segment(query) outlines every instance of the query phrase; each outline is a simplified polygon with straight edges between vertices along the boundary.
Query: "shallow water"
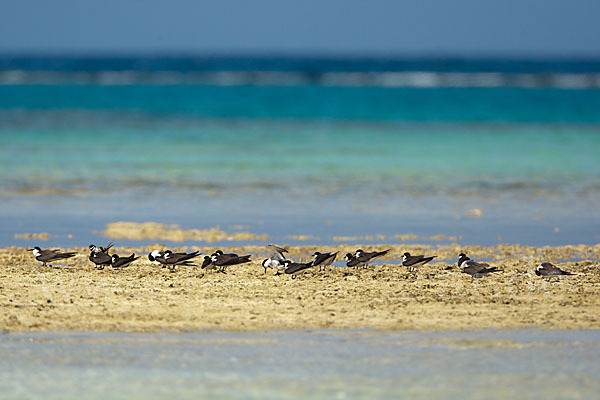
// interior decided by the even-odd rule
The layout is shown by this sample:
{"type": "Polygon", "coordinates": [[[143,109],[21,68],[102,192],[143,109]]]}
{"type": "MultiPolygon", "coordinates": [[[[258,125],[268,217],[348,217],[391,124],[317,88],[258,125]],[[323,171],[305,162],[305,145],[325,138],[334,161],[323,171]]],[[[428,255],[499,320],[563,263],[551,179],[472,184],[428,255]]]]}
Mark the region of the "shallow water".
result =
{"type": "Polygon", "coordinates": [[[378,399],[403,397],[420,398],[538,398],[542,399],[594,398],[600,390],[600,332],[591,330],[565,331],[532,330],[502,330],[419,332],[383,332],[364,330],[281,331],[260,333],[240,333],[218,332],[170,334],[76,333],[20,333],[0,335],[0,388],[4,399],[31,398],[57,399],[82,398],[145,398],[225,398],[230,399],[361,398],[378,399]]]}
{"type": "Polygon", "coordinates": [[[592,60],[414,60],[234,58],[86,58],[0,57],[0,218],[0,241],[6,244],[28,245],[12,236],[17,233],[46,231],[54,235],[49,245],[72,246],[89,244],[109,221],[121,220],[175,223],[187,228],[245,225],[253,232],[270,234],[272,241],[288,241],[287,235],[312,235],[312,242],[331,243],[334,236],[417,234],[421,236],[446,235],[461,237],[464,244],[522,243],[535,245],[592,244],[600,242],[600,113],[600,63],[592,60]],[[482,218],[467,217],[469,209],[483,209],[482,218]]]}

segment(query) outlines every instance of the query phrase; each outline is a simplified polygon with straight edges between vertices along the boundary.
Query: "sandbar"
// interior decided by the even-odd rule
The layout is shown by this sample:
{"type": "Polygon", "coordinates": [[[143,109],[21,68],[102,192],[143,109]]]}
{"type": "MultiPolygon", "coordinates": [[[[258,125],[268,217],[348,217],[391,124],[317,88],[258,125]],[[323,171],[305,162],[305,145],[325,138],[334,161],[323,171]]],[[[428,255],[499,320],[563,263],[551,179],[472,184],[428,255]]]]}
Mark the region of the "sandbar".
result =
{"type": "MultiPolygon", "coordinates": [[[[362,269],[334,267],[321,271],[317,268],[294,279],[287,275],[275,276],[271,269],[265,274],[260,264],[267,254],[265,247],[250,246],[224,248],[225,253],[253,254],[253,263],[229,267],[226,274],[203,270],[199,267],[180,267],[173,272],[152,264],[146,256],[152,249],[165,247],[157,244],[136,248],[115,247],[115,251],[123,256],[134,252],[143,256],[128,268],[97,270],[88,259],[88,248],[64,249],[80,253],[60,265],[42,267],[24,247],[0,248],[0,328],[5,331],[118,331],[135,332],[223,330],[232,331],[258,331],[276,329],[363,328],[391,330],[454,330],[491,328],[600,329],[600,246],[531,247],[516,245],[500,245],[488,247],[449,245],[357,245],[336,244],[330,247],[290,246],[289,258],[307,261],[314,250],[339,251],[341,256],[359,247],[368,250],[392,249],[382,264],[362,269]],[[456,255],[463,250],[475,260],[484,260],[504,270],[477,280],[460,272],[456,265],[456,255]],[[398,265],[401,253],[438,255],[434,262],[424,266],[415,274],[398,265]],[[547,260],[577,275],[549,280],[534,275],[535,265],[547,260]]],[[[201,245],[197,247],[181,247],[173,250],[199,250],[208,255],[216,248],[201,245]]]]}

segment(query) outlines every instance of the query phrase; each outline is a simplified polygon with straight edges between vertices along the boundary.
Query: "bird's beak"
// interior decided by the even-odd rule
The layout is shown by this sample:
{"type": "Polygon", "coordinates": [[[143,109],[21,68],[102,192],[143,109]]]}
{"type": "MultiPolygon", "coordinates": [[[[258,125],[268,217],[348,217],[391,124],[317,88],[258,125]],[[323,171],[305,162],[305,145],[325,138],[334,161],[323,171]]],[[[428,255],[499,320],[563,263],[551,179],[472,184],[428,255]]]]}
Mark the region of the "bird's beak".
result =
{"type": "Polygon", "coordinates": [[[32,251],[35,249],[31,248],[29,249],[26,250],[28,251],[32,251]]]}

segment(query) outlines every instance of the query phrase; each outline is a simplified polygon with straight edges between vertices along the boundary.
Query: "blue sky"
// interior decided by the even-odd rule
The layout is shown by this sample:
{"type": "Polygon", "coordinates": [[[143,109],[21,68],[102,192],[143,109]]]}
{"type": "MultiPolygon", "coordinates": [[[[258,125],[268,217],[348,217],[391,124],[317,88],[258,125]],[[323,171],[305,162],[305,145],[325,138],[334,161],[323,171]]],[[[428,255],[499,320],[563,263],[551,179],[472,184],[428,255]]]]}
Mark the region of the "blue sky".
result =
{"type": "Polygon", "coordinates": [[[0,18],[0,52],[89,53],[298,53],[303,54],[448,55],[591,56],[600,58],[600,0],[406,0],[217,0],[3,0],[0,18]]]}

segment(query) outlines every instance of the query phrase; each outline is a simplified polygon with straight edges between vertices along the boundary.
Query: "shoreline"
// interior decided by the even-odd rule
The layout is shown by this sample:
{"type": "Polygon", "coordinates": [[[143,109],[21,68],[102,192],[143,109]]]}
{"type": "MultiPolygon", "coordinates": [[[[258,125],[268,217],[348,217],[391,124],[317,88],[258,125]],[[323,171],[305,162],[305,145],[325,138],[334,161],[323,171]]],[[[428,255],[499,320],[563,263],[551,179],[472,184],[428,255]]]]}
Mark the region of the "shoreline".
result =
{"type": "MultiPolygon", "coordinates": [[[[0,328],[5,332],[51,331],[58,332],[197,332],[224,331],[257,332],[293,329],[322,329],[424,330],[428,331],[451,330],[535,328],[544,329],[600,329],[600,244],[589,246],[532,247],[515,245],[482,246],[434,245],[376,245],[352,246],[341,244],[329,247],[305,246],[289,246],[289,259],[306,260],[314,250],[339,251],[341,256],[361,246],[365,251],[392,249],[379,265],[363,269],[334,267],[325,271],[315,269],[294,279],[286,275],[274,276],[271,269],[264,274],[260,263],[268,255],[265,247],[251,246],[222,248],[226,251],[253,255],[251,263],[228,268],[227,274],[207,272],[197,267],[182,267],[173,272],[152,265],[146,256],[150,250],[164,246],[152,245],[136,248],[115,247],[114,251],[123,256],[135,252],[143,257],[124,270],[96,270],[87,258],[88,248],[63,249],[79,253],[62,266],[42,267],[24,247],[0,248],[0,328]],[[487,260],[491,265],[503,268],[503,272],[476,279],[460,272],[456,265],[456,255],[463,250],[475,260],[487,260]],[[415,278],[405,267],[395,265],[404,251],[439,256],[432,263],[421,267],[415,278]],[[536,265],[547,260],[576,275],[548,281],[533,274],[536,265]]],[[[200,249],[204,254],[213,252],[216,247],[173,248],[179,250],[200,249]]]]}

